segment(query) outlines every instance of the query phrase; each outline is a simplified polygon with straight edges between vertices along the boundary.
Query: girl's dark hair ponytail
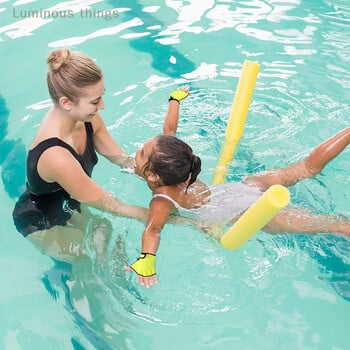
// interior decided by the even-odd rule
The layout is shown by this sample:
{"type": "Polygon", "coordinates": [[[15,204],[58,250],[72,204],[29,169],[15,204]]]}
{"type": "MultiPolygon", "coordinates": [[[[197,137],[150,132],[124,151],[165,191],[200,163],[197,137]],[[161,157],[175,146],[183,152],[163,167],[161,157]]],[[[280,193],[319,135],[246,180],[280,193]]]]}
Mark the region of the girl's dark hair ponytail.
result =
{"type": "Polygon", "coordinates": [[[192,155],[192,162],[190,172],[190,180],[186,190],[187,192],[188,187],[195,182],[201,170],[201,159],[197,156],[193,154],[192,155]]]}

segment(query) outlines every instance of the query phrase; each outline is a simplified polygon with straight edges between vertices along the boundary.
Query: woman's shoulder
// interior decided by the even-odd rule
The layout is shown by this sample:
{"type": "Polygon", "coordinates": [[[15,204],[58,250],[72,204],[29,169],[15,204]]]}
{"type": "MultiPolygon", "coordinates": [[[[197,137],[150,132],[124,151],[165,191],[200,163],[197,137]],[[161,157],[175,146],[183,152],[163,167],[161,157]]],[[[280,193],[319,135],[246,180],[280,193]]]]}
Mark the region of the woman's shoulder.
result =
{"type": "Polygon", "coordinates": [[[34,138],[29,150],[33,149],[41,143],[46,141],[47,140],[57,138],[59,137],[58,127],[55,122],[51,117],[51,113],[47,112],[43,118],[37,130],[34,138]]]}
{"type": "Polygon", "coordinates": [[[94,134],[99,131],[102,129],[100,128],[104,128],[106,127],[103,119],[101,115],[97,112],[90,123],[86,123],[86,124],[90,124],[92,128],[94,134]]]}
{"type": "MultiPolygon", "coordinates": [[[[77,159],[73,154],[74,150],[71,150],[67,144],[58,142],[58,143],[54,143],[51,147],[47,147],[42,153],[40,157],[39,162],[41,165],[45,164],[45,166],[49,166],[50,168],[55,169],[62,167],[66,169],[70,167],[73,163],[77,163],[77,159]]],[[[41,145],[47,141],[53,141],[53,139],[49,139],[38,145],[37,147],[41,145]]],[[[62,140],[57,139],[57,142],[62,140]]]]}

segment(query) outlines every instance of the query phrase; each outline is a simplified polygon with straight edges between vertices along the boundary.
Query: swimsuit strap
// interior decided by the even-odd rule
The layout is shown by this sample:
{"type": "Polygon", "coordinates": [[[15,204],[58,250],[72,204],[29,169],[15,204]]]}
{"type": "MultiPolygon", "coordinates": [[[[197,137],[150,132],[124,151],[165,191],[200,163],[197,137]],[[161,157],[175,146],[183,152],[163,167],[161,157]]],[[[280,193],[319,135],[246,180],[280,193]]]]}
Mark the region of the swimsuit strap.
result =
{"type": "Polygon", "coordinates": [[[160,197],[164,198],[172,202],[176,209],[183,209],[178,203],[169,196],[164,194],[156,194],[152,196],[154,197],[152,198],[160,197]]]}

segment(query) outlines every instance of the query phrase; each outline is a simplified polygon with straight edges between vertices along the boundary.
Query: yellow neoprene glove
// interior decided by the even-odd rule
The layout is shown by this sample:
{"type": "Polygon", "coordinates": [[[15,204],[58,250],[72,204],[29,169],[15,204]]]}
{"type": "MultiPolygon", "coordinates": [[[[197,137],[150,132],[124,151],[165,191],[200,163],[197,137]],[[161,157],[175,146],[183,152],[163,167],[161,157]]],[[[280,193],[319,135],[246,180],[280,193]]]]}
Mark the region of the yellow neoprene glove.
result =
{"type": "Polygon", "coordinates": [[[155,265],[155,261],[156,257],[154,254],[148,253],[141,253],[138,259],[130,266],[137,274],[141,276],[148,277],[152,276],[156,274],[155,265]]]}
{"type": "Polygon", "coordinates": [[[174,100],[175,100],[180,103],[182,100],[186,98],[189,94],[189,92],[184,90],[178,89],[179,90],[175,90],[170,94],[169,101],[174,100]]]}

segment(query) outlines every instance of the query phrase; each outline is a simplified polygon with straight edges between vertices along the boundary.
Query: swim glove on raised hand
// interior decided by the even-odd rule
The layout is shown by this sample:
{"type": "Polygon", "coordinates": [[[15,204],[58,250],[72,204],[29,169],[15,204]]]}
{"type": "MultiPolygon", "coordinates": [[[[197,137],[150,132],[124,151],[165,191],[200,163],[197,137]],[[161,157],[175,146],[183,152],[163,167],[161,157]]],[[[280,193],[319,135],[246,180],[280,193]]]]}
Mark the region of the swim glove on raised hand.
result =
{"type": "Polygon", "coordinates": [[[189,86],[185,86],[183,87],[175,90],[170,94],[169,101],[174,100],[175,100],[179,103],[183,100],[190,94],[189,90],[189,86]]]}

